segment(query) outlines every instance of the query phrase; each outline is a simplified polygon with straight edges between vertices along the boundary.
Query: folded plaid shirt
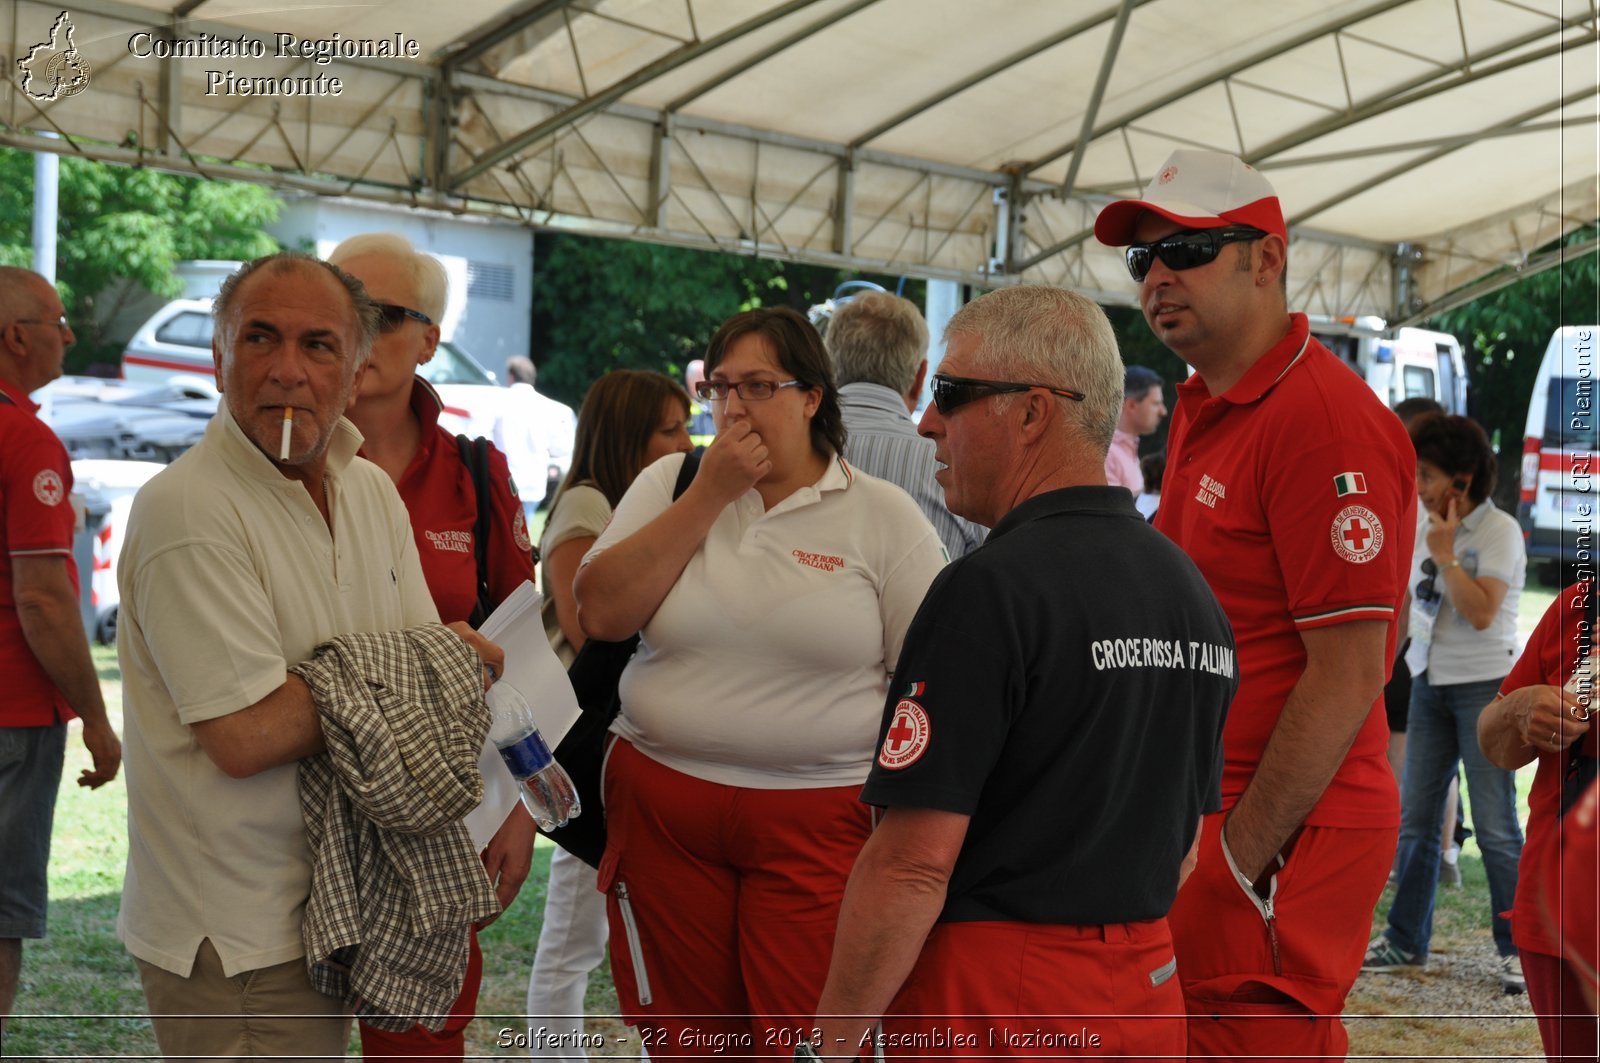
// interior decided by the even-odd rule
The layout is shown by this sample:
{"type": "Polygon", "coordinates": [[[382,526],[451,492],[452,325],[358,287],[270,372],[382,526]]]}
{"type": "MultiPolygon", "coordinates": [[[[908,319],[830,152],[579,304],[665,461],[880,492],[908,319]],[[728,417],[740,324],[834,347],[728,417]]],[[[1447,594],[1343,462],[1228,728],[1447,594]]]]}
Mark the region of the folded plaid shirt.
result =
{"type": "Polygon", "coordinates": [[[319,647],[310,660],[291,669],[311,686],[328,751],[300,761],[300,800],[313,860],[311,891],[302,926],[308,972],[318,991],[344,999],[367,1024],[398,1033],[419,1022],[438,1031],[461,990],[468,959],[470,925],[501,910],[462,818],[481,801],[483,786],[477,762],[491,719],[483,697],[480,662],[474,651],[444,626],[431,624],[399,632],[343,635],[319,647]]]}

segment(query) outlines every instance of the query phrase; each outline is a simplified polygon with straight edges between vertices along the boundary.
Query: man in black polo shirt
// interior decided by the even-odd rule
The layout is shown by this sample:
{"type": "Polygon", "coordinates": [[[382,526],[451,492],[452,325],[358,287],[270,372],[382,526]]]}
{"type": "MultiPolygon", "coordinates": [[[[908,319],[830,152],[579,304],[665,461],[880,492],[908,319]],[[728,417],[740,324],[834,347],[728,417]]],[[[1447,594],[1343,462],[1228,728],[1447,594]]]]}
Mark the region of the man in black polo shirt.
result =
{"type": "Polygon", "coordinates": [[[829,976],[802,1057],[871,1058],[870,1016],[886,1015],[878,1042],[890,1056],[1184,1055],[1183,1002],[1166,921],[1204,812],[1218,807],[1222,723],[1237,682],[1230,624],[1197,570],[1176,547],[1142,520],[1126,490],[1106,486],[1103,464],[1122,401],[1123,369],[1109,323],[1095,304],[1066,290],[1024,286],[992,293],[963,308],[948,324],[946,353],[919,431],[936,441],[939,479],[951,511],[993,529],[985,545],[940,573],[909,629],[881,726],[879,754],[862,799],[888,811],[856,863],[844,898],[829,976]]]}

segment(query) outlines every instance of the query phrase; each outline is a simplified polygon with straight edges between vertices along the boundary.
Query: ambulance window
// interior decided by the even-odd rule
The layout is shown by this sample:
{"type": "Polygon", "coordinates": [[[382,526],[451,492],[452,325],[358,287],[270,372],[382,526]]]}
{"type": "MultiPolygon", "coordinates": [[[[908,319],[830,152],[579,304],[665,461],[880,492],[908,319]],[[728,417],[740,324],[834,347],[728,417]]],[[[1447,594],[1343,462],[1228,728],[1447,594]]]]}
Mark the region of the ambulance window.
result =
{"type": "Polygon", "coordinates": [[[194,312],[182,312],[158,329],[155,338],[158,342],[174,345],[210,349],[213,333],[213,320],[210,314],[194,312]]]}
{"type": "Polygon", "coordinates": [[[1423,397],[1432,398],[1436,397],[1435,374],[1430,368],[1416,366],[1405,366],[1403,370],[1403,378],[1404,398],[1423,397]]]}
{"type": "Polygon", "coordinates": [[[1595,384],[1591,381],[1568,377],[1554,377],[1549,380],[1546,406],[1543,446],[1558,449],[1580,441],[1589,450],[1597,449],[1597,433],[1594,412],[1595,384]]]}

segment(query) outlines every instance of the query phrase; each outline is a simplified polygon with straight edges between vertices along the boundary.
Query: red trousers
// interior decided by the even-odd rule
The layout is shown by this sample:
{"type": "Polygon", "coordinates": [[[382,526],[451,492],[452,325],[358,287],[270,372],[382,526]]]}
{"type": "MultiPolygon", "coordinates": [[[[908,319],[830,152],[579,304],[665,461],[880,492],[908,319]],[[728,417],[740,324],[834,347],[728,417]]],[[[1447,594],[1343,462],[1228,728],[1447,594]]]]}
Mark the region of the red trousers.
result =
{"type": "Polygon", "coordinates": [[[610,754],[603,781],[609,843],[599,873],[599,886],[607,895],[613,976],[623,1016],[640,1028],[642,1045],[653,1059],[731,1057],[792,1059],[796,1030],[810,1029],[831,956],[839,906],[848,874],[871,829],[871,810],[857,800],[859,786],[787,790],[730,787],[700,780],[666,767],[618,739],[610,754]]]}
{"type": "MultiPolygon", "coordinates": [[[[1183,996],[1176,976],[1171,937],[1165,919],[1145,922],[1086,927],[1002,922],[939,923],[932,930],[913,969],[883,1022],[883,1047],[886,1057],[933,1059],[956,1057],[1047,1059],[1072,1057],[1137,1058],[1181,1058],[1186,1050],[1183,996]]],[[[870,1050],[862,1050],[861,1059],[872,1059],[870,1050]]]]}
{"type": "Polygon", "coordinates": [[[1344,1059],[1349,1040],[1340,1018],[1345,999],[1358,974],[1370,933],[1372,913],[1384,886],[1396,847],[1397,829],[1303,828],[1278,874],[1270,925],[1254,894],[1239,884],[1219,844],[1224,812],[1204,818],[1198,868],[1183,886],[1169,915],[1188,1013],[1189,1056],[1194,1059],[1344,1059]]]}
{"type": "Polygon", "coordinates": [[[1600,1049],[1597,1044],[1596,1017],[1589,1009],[1588,999],[1578,979],[1564,960],[1558,957],[1524,949],[1520,951],[1520,958],[1527,984],[1529,1002],[1535,1015],[1544,1052],[1551,1063],[1584,1060],[1594,1062],[1600,1049]]]}
{"type": "Polygon", "coordinates": [[[396,1061],[443,1058],[461,1060],[465,1054],[464,1031],[474,1017],[483,968],[482,957],[475,928],[470,934],[469,962],[461,991],[443,1028],[436,1033],[419,1024],[404,1032],[396,1033],[378,1030],[362,1022],[359,1027],[363,1057],[396,1061]]]}

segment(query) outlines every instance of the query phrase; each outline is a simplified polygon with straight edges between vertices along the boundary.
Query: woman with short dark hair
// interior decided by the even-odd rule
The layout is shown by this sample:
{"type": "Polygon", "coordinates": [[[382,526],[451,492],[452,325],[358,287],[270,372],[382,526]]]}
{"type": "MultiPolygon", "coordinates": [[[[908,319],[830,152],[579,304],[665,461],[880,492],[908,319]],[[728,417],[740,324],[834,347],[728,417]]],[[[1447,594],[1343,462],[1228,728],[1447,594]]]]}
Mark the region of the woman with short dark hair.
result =
{"type": "Polygon", "coordinates": [[[1510,671],[1517,652],[1516,612],[1525,577],[1526,556],[1520,525],[1491,502],[1497,462],[1482,428],[1465,416],[1433,415],[1414,421],[1411,432],[1417,455],[1418,499],[1427,512],[1427,526],[1415,545],[1409,647],[1405,660],[1414,678],[1408,715],[1396,891],[1385,932],[1370,944],[1362,969],[1383,972],[1425,964],[1431,935],[1446,792],[1460,762],[1465,764],[1474,832],[1489,878],[1494,939],[1501,958],[1500,975],[1504,992],[1522,992],[1524,983],[1508,920],[1502,914],[1512,907],[1523,838],[1516,813],[1514,775],[1490,762],[1478,747],[1477,718],[1510,671]]]}
{"type": "Polygon", "coordinates": [[[680,459],[668,456],[640,474],[576,577],[577,613],[588,636],[619,641],[639,630],[643,639],[620,684],[621,705],[603,784],[609,843],[599,872],[611,922],[612,970],[624,1016],[641,1027],[651,1055],[789,1057],[797,1022],[809,1022],[827,972],[844,881],[871,828],[871,811],[857,799],[870,764],[894,665],[907,627],[945,556],[936,533],[915,503],[900,488],[852,470],[840,457],[845,435],[827,356],[813,327],[792,309],[761,309],[737,315],[720,328],[709,345],[699,396],[713,408],[718,431],[687,491],[672,500],[680,459]]]}

